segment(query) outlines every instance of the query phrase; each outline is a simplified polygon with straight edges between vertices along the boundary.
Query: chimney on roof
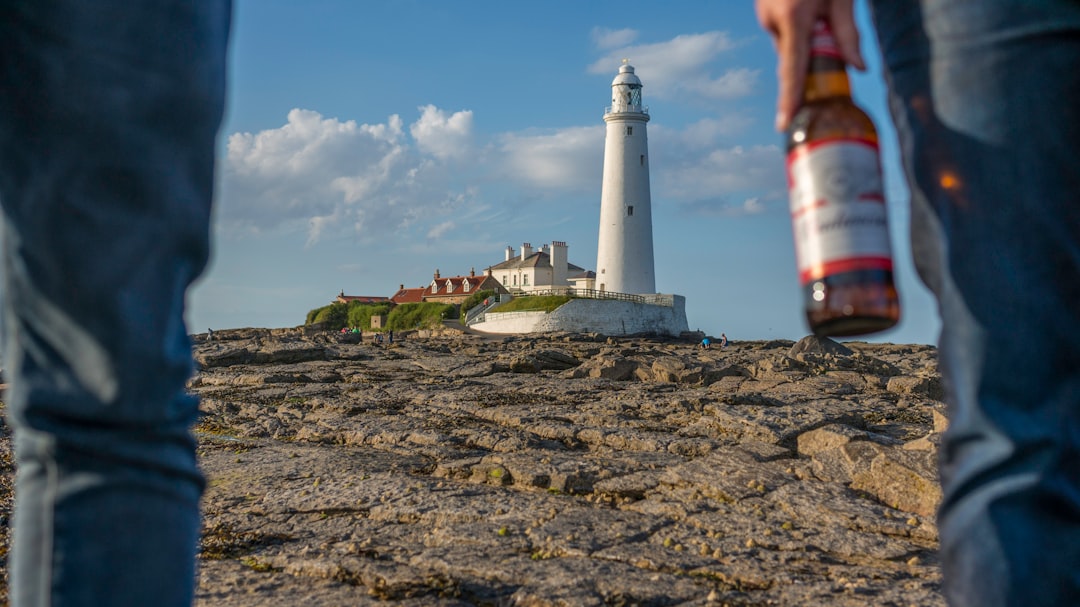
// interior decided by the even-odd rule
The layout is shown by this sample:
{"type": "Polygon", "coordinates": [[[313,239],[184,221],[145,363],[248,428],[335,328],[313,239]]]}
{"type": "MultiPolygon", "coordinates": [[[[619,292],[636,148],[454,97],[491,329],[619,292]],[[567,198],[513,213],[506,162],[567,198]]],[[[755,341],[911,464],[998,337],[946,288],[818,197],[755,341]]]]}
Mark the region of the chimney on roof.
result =
{"type": "Polygon", "coordinates": [[[552,284],[556,286],[561,286],[570,284],[568,278],[568,258],[567,251],[568,247],[565,241],[553,241],[551,244],[551,253],[550,260],[552,267],[552,284]]]}
{"type": "Polygon", "coordinates": [[[507,245],[505,255],[505,261],[510,261],[514,256],[514,251],[512,247],[507,245]]]}
{"type": "Polygon", "coordinates": [[[440,278],[440,274],[439,269],[435,269],[434,275],[434,279],[436,279],[436,280],[440,278]]]}
{"type": "Polygon", "coordinates": [[[399,291],[405,289],[404,284],[400,284],[399,287],[399,291]]]}
{"type": "Polygon", "coordinates": [[[470,267],[470,272],[469,276],[471,277],[475,277],[475,269],[473,266],[471,269],[470,267]]]}
{"type": "Polygon", "coordinates": [[[520,259],[523,261],[532,255],[532,244],[527,242],[522,245],[521,255],[520,259]]]}

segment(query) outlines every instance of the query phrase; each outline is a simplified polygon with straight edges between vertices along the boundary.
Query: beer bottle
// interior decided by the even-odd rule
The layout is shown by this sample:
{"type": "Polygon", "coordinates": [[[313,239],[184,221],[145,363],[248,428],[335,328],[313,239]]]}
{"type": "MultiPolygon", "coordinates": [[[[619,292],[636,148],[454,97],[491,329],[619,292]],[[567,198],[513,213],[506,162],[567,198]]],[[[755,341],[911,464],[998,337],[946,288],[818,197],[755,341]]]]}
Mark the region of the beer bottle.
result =
{"type": "Polygon", "coordinates": [[[819,20],[814,30],[809,69],[800,110],[794,116],[786,134],[787,171],[798,274],[803,293],[807,320],[811,330],[818,336],[851,336],[877,332],[893,326],[899,321],[899,299],[893,280],[893,269],[876,129],[869,116],[852,102],[846,67],[827,21],[819,20]]]}

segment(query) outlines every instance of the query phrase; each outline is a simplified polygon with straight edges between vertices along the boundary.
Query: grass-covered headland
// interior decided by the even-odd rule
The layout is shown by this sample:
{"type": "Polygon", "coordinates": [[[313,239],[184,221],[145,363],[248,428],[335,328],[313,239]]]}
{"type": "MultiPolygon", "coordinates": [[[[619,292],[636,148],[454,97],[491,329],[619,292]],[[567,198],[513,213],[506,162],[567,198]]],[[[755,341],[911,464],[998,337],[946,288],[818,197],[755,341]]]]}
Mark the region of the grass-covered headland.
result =
{"type": "Polygon", "coordinates": [[[410,303],[393,306],[389,303],[371,304],[351,303],[334,303],[308,311],[305,324],[322,324],[329,330],[339,330],[345,327],[371,330],[371,316],[386,315],[388,320],[384,329],[397,331],[436,328],[442,325],[443,319],[452,317],[456,312],[455,306],[449,304],[433,303],[410,303]]]}
{"type": "MultiPolygon", "coordinates": [[[[326,329],[335,331],[345,327],[371,331],[371,320],[372,316],[387,315],[387,323],[383,330],[396,330],[431,329],[441,326],[443,320],[459,314],[463,317],[468,310],[494,295],[494,291],[481,291],[472,295],[459,307],[449,304],[429,302],[394,305],[390,303],[364,304],[359,302],[343,303],[334,303],[309,311],[306,318],[305,325],[322,324],[326,329]]],[[[495,308],[496,312],[533,311],[540,310],[550,312],[569,301],[570,296],[520,296],[495,308]]]]}

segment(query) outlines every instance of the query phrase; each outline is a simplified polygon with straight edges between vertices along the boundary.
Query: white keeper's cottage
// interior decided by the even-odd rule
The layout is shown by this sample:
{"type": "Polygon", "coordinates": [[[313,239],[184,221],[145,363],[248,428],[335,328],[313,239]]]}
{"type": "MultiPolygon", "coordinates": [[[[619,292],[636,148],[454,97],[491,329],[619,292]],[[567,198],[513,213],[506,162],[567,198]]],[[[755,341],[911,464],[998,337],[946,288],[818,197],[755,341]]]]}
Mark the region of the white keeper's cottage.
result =
{"type": "Polygon", "coordinates": [[[512,293],[522,294],[537,291],[547,291],[570,287],[584,289],[592,289],[591,278],[596,275],[576,265],[568,262],[568,244],[562,241],[554,241],[549,245],[545,244],[535,251],[530,243],[523,243],[520,252],[515,252],[512,246],[507,246],[504,261],[489,267],[485,272],[494,278],[512,293]]]}

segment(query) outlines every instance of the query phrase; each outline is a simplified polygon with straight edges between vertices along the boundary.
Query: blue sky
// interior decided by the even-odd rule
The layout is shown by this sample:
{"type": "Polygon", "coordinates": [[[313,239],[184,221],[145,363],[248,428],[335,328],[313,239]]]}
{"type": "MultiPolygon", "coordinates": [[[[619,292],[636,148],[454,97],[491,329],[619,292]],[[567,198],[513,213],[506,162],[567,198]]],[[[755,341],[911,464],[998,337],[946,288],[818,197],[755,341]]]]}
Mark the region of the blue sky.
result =
{"type": "MultiPolygon", "coordinates": [[[[308,310],[329,303],[341,290],[354,295],[391,295],[401,283],[412,288],[428,283],[437,268],[443,276],[466,274],[502,261],[505,247],[567,241],[571,263],[595,270],[604,130],[602,117],[621,58],[628,58],[642,80],[644,100],[650,109],[649,133],[657,290],[685,295],[690,328],[735,339],[798,338],[806,334],[796,276],[780,135],[774,132],[775,58],[769,38],[758,28],[751,0],[702,0],[670,2],[553,0],[545,2],[390,0],[359,2],[347,0],[237,0],[231,51],[228,109],[221,136],[212,264],[191,294],[188,316],[191,331],[248,326],[277,327],[301,325],[308,310]]],[[[915,276],[907,243],[907,204],[872,36],[863,35],[870,72],[853,77],[856,98],[875,118],[881,130],[894,251],[905,316],[898,328],[870,339],[898,343],[935,343],[938,323],[932,301],[915,276]]]]}

